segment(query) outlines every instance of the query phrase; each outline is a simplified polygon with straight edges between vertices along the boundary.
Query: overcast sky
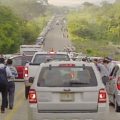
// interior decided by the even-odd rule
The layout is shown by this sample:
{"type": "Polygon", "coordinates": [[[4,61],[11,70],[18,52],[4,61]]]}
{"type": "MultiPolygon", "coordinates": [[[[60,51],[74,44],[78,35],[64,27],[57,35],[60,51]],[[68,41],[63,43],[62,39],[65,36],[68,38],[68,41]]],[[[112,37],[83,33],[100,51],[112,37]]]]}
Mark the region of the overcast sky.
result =
{"type": "Polygon", "coordinates": [[[73,6],[82,4],[84,2],[89,2],[93,3],[98,4],[103,1],[113,2],[116,0],[48,0],[49,3],[57,6],[73,6]]]}

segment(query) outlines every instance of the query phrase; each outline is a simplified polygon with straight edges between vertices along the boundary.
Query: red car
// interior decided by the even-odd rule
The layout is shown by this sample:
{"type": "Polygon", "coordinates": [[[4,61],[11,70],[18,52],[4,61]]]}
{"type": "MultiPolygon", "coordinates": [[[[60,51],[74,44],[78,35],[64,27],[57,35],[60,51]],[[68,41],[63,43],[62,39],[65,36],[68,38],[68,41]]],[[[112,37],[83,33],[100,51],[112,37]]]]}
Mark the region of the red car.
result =
{"type": "Polygon", "coordinates": [[[31,61],[32,57],[32,55],[16,55],[10,58],[13,60],[13,66],[15,66],[17,70],[18,74],[18,77],[15,79],[23,79],[23,73],[24,67],[26,63],[31,61]]]}

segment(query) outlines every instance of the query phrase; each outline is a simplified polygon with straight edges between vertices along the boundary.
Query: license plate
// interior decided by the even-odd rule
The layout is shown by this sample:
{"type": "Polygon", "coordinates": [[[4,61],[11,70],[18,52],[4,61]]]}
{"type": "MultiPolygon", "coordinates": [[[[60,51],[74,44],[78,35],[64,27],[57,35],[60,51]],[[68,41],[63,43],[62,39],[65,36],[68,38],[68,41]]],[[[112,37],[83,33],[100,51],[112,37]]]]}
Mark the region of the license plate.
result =
{"type": "Polygon", "coordinates": [[[60,101],[74,101],[74,93],[61,93],[60,96],[60,101]]]}

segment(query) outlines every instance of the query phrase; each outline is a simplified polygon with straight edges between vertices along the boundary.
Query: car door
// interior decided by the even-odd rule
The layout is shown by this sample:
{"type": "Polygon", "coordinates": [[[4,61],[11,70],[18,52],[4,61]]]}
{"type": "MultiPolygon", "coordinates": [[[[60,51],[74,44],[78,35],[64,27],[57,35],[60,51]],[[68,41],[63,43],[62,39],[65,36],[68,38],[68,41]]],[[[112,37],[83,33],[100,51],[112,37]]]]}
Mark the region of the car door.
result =
{"type": "Polygon", "coordinates": [[[22,56],[17,56],[13,58],[13,64],[16,68],[18,73],[18,75],[17,79],[23,79],[23,71],[22,60],[22,56]]]}
{"type": "Polygon", "coordinates": [[[115,88],[116,84],[115,86],[116,82],[117,72],[119,71],[119,67],[117,66],[116,65],[113,69],[113,70],[110,76],[111,78],[108,83],[108,87],[109,85],[108,89],[109,87],[108,93],[110,101],[114,102],[114,98],[113,100],[114,96],[114,95],[116,87],[115,88]]]}

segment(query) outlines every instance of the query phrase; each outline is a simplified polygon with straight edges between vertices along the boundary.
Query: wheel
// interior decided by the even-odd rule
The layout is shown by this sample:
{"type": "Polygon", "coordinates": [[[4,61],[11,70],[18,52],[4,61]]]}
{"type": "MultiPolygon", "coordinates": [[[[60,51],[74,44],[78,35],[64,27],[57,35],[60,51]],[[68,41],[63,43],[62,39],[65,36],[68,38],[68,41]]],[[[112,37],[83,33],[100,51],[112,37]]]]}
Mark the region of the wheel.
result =
{"type": "Polygon", "coordinates": [[[28,95],[30,87],[31,86],[25,86],[25,98],[28,99],[28,95]]]}
{"type": "Polygon", "coordinates": [[[110,106],[114,106],[114,105],[110,100],[109,103],[110,106]]]}
{"type": "Polygon", "coordinates": [[[119,107],[116,99],[115,97],[115,110],[116,112],[120,112],[120,105],[119,107]]]}

